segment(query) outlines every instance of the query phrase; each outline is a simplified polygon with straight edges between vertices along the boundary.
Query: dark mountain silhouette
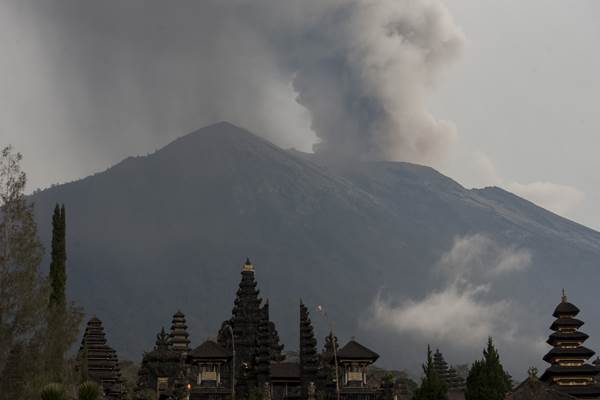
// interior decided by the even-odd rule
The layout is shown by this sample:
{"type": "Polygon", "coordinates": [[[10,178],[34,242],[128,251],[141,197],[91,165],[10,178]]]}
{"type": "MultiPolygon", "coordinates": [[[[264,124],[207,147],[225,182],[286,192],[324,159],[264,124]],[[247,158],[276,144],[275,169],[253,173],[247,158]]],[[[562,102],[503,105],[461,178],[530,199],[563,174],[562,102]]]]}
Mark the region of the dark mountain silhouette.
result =
{"type": "MultiPolygon", "coordinates": [[[[595,274],[600,253],[600,234],[556,215],[499,188],[468,190],[431,168],[402,162],[379,162],[330,165],[312,155],[284,150],[232,124],[218,123],[182,137],[149,156],[128,158],[110,169],[78,181],[49,188],[33,195],[42,238],[48,243],[51,215],[55,202],[65,203],[67,211],[69,294],[91,314],[96,314],[105,322],[110,343],[125,357],[139,359],[144,349],[151,349],[155,333],[168,324],[171,315],[180,308],[187,316],[194,346],[216,333],[220,323],[230,315],[242,263],[248,256],[254,262],[262,296],[271,300],[271,314],[289,351],[297,347],[298,305],[300,296],[310,309],[321,334],[328,328],[313,309],[316,304],[324,304],[342,339],[358,333],[363,342],[383,356],[381,362],[400,367],[414,364],[413,353],[420,357],[423,349],[403,352],[403,343],[394,342],[393,336],[367,330],[362,324],[376,295],[382,291],[404,298],[422,297],[436,285],[431,269],[457,236],[483,233],[502,243],[532,249],[534,265],[517,279],[502,281],[492,296],[516,300],[527,310],[552,310],[563,286],[582,292],[577,301],[591,323],[588,331],[600,338],[600,314],[595,296],[583,295],[596,290],[589,278],[595,274]]],[[[540,322],[532,317],[532,325],[546,335],[544,313],[540,322]]]]}

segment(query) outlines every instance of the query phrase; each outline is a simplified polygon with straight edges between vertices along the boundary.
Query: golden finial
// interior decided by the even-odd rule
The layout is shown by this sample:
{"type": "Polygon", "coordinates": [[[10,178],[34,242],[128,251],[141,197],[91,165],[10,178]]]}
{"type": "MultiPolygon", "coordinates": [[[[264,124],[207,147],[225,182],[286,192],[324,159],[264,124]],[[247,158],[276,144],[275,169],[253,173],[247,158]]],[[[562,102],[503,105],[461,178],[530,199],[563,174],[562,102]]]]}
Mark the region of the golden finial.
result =
{"type": "Polygon", "coordinates": [[[252,264],[249,259],[250,258],[247,258],[243,266],[243,271],[247,271],[252,272],[254,271],[254,268],[252,264]]]}
{"type": "Polygon", "coordinates": [[[568,302],[567,301],[567,298],[564,287],[562,290],[561,302],[564,303],[568,302]]]}

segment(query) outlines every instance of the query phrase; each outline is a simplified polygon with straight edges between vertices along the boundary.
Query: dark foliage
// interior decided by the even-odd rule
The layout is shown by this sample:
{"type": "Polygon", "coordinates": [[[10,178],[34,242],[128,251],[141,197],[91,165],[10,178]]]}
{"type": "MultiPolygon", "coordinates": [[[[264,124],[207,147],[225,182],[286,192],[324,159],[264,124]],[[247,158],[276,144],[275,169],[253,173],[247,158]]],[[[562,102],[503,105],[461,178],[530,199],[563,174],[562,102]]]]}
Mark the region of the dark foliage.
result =
{"type": "Polygon", "coordinates": [[[428,346],[427,355],[427,360],[423,367],[423,376],[419,387],[414,394],[413,400],[447,400],[447,387],[438,374],[435,369],[431,350],[428,346]]]}
{"type": "Polygon", "coordinates": [[[499,355],[493,344],[492,338],[489,337],[487,347],[483,352],[483,358],[473,363],[467,378],[467,383],[465,396],[466,400],[504,400],[507,393],[511,390],[512,384],[510,376],[504,370],[500,361],[499,355]]]}

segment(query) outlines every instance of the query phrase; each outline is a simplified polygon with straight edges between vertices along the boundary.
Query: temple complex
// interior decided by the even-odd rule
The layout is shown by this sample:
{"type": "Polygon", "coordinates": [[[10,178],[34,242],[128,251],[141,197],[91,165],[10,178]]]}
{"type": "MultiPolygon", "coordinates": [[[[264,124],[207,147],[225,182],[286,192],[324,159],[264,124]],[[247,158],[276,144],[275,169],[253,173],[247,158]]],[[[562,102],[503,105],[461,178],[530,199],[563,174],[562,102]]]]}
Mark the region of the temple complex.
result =
{"type": "Polygon", "coordinates": [[[154,391],[159,398],[173,396],[183,389],[176,385],[177,379],[183,371],[183,367],[180,354],[174,349],[169,336],[163,328],[157,335],[154,349],[150,352],[144,354],[140,368],[138,372],[138,377],[136,389],[136,396],[143,397],[145,391],[154,391]]]}
{"type": "Polygon", "coordinates": [[[191,375],[189,380],[190,388],[190,400],[230,399],[232,395],[232,387],[233,377],[231,373],[231,363],[233,356],[232,352],[223,347],[215,341],[207,340],[190,352],[187,360],[190,367],[191,375]]]}
{"type": "Polygon", "coordinates": [[[116,352],[107,343],[102,323],[97,317],[92,317],[88,322],[83,336],[77,359],[77,366],[83,380],[90,380],[99,384],[103,388],[106,400],[122,400],[126,398],[126,392],[122,381],[121,376],[118,358],[116,352]]]}
{"type": "Polygon", "coordinates": [[[588,339],[588,335],[578,330],[585,323],[576,318],[580,311],[576,306],[569,302],[563,290],[561,301],[555,309],[553,315],[556,319],[549,328],[553,331],[546,342],[553,348],[542,358],[551,365],[544,373],[540,379],[554,389],[580,399],[600,398],[600,385],[594,382],[600,371],[597,367],[585,362],[596,353],[582,345],[588,339]]]}
{"type": "Polygon", "coordinates": [[[367,385],[367,369],[379,356],[353,339],[338,350],[337,339],[332,332],[326,337],[324,351],[319,353],[308,307],[300,301],[299,308],[299,359],[286,359],[275,324],[269,317],[269,304],[261,299],[256,280],[254,267],[249,259],[242,265],[241,278],[230,317],[221,324],[216,341],[207,340],[195,348],[191,348],[184,314],[180,310],[173,316],[170,333],[166,334],[164,329],[157,335],[154,350],[144,354],[138,376],[135,398],[141,400],[179,399],[186,398],[190,400],[229,400],[255,398],[274,400],[336,399],[345,400],[381,400],[394,398],[389,388],[372,388],[367,385]]]}
{"type": "MultiPolygon", "coordinates": [[[[284,354],[275,323],[270,319],[268,302],[261,299],[256,280],[254,265],[247,259],[242,267],[241,276],[230,317],[222,323],[214,340],[207,340],[192,348],[185,316],[179,309],[173,316],[169,333],[163,328],[156,336],[154,348],[143,356],[134,393],[136,400],[230,400],[242,399],[285,400],[403,400],[413,396],[406,379],[368,379],[368,371],[380,356],[354,339],[339,347],[337,338],[332,331],[325,337],[323,351],[318,351],[316,338],[308,307],[300,300],[298,311],[299,344],[297,357],[292,353],[284,354]]],[[[506,397],[511,400],[541,399],[600,399],[600,358],[595,358],[593,365],[586,362],[596,353],[582,345],[589,337],[578,329],[585,323],[576,318],[580,311],[576,306],[569,302],[563,290],[563,296],[553,312],[554,321],[550,327],[553,332],[546,341],[552,348],[543,358],[550,365],[538,380],[536,371],[506,397]]],[[[93,380],[101,386],[106,400],[125,400],[126,394],[116,353],[107,343],[102,323],[98,318],[94,317],[88,321],[77,358],[77,365],[83,380],[93,380]]],[[[438,348],[433,357],[434,370],[448,388],[448,400],[464,399],[465,381],[446,361],[438,348]]]]}

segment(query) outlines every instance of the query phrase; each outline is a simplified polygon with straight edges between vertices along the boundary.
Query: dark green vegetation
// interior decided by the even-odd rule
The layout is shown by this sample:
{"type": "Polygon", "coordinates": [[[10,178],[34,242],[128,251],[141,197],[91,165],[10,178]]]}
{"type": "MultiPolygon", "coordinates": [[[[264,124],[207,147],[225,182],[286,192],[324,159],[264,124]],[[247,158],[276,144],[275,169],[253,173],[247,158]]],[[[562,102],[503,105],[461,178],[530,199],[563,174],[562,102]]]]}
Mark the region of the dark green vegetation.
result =
{"type": "Polygon", "coordinates": [[[423,367],[423,375],[420,386],[416,391],[412,400],[446,400],[447,398],[448,387],[442,380],[435,368],[431,350],[428,346],[427,353],[427,360],[423,367]]]}
{"type": "Polygon", "coordinates": [[[44,386],[43,399],[61,398],[64,390],[73,380],[73,365],[64,358],[79,332],[81,313],[75,306],[67,303],[65,292],[66,276],[65,227],[64,208],[58,210],[53,220],[52,249],[52,264],[50,277],[45,277],[40,271],[43,249],[38,237],[37,227],[33,217],[33,206],[27,203],[23,193],[27,178],[20,167],[21,156],[8,147],[0,153],[0,372],[0,399],[9,400],[38,397],[44,386]]]}
{"type": "Polygon", "coordinates": [[[511,390],[512,384],[510,375],[504,371],[498,352],[494,346],[491,338],[489,338],[487,348],[483,350],[483,358],[474,362],[469,371],[467,379],[466,393],[465,394],[466,400],[504,400],[507,393],[511,390]]]}

